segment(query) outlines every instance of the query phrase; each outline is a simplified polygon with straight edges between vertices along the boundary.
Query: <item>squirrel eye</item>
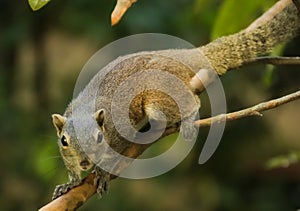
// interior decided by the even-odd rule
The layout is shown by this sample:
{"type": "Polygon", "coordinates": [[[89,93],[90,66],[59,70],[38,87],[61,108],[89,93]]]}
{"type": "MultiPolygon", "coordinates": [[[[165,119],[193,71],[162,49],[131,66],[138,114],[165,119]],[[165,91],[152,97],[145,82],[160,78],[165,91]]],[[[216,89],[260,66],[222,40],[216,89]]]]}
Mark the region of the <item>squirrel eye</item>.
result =
{"type": "Polygon", "coordinates": [[[61,144],[66,147],[67,146],[68,146],[67,138],[63,135],[61,139],[61,144]]]}
{"type": "Polygon", "coordinates": [[[97,141],[96,139],[97,143],[101,143],[103,138],[101,133],[99,131],[97,135],[97,141]]]}

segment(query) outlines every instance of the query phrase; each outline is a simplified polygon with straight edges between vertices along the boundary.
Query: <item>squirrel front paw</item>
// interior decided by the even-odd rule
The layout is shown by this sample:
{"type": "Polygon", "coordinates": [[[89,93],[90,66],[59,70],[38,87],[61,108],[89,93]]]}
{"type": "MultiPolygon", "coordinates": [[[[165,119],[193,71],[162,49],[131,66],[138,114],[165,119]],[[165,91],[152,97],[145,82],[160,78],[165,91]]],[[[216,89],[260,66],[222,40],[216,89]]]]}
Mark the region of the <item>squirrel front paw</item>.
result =
{"type": "Polygon", "coordinates": [[[96,190],[99,197],[103,197],[101,196],[108,191],[109,185],[110,174],[107,172],[106,172],[100,168],[99,167],[95,167],[94,172],[95,172],[95,176],[94,183],[96,184],[97,188],[97,190],[96,190]]]}
{"type": "Polygon", "coordinates": [[[81,181],[77,181],[79,182],[66,183],[66,184],[57,185],[54,191],[52,196],[52,200],[53,200],[64,194],[74,187],[80,184],[81,181]]]}

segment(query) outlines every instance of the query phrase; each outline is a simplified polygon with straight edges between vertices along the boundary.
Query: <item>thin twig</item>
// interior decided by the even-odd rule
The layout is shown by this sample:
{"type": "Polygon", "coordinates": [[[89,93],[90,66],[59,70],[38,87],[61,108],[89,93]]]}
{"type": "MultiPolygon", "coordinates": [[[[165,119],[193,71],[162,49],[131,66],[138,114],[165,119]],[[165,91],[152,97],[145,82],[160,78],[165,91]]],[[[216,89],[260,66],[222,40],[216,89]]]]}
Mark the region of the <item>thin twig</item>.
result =
{"type": "Polygon", "coordinates": [[[264,57],[260,57],[254,58],[250,60],[245,61],[243,65],[256,64],[263,64],[280,65],[300,65],[300,57],[277,57],[268,56],[264,57]]]}
{"type": "Polygon", "coordinates": [[[300,91],[298,91],[291,94],[276,99],[261,103],[252,107],[238,111],[230,113],[225,114],[221,114],[216,116],[196,121],[195,124],[200,127],[204,127],[209,126],[215,123],[218,123],[226,121],[230,121],[246,117],[253,116],[263,116],[260,112],[271,109],[275,108],[286,103],[296,100],[300,98],[300,91]]]}

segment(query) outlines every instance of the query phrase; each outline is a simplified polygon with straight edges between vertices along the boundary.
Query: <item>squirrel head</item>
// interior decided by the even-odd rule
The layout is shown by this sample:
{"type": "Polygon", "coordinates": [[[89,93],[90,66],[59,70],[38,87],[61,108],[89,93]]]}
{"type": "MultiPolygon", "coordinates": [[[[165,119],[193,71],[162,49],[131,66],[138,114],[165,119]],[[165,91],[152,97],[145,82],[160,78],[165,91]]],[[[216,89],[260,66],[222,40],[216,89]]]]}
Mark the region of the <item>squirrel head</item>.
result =
{"type": "Polygon", "coordinates": [[[76,119],[73,114],[67,117],[57,114],[52,114],[52,120],[53,124],[57,131],[58,139],[58,144],[60,152],[64,162],[67,169],[73,172],[79,176],[82,171],[87,171],[94,167],[94,162],[95,160],[90,157],[93,156],[93,151],[97,150],[98,147],[100,147],[103,140],[102,134],[104,129],[103,125],[104,121],[104,110],[100,109],[93,115],[76,115],[76,119]],[[80,128],[74,126],[76,125],[80,125],[80,128]]]}

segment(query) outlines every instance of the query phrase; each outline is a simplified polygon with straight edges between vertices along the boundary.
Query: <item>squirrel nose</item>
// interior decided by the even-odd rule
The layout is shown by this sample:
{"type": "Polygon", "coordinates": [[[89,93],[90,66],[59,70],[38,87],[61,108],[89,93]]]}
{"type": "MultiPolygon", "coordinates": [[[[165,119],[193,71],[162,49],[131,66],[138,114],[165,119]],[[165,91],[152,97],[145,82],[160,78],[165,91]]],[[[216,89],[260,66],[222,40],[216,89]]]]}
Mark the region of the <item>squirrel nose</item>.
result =
{"type": "Polygon", "coordinates": [[[80,166],[84,169],[87,169],[90,164],[90,162],[88,160],[84,160],[80,162],[80,166]]]}

